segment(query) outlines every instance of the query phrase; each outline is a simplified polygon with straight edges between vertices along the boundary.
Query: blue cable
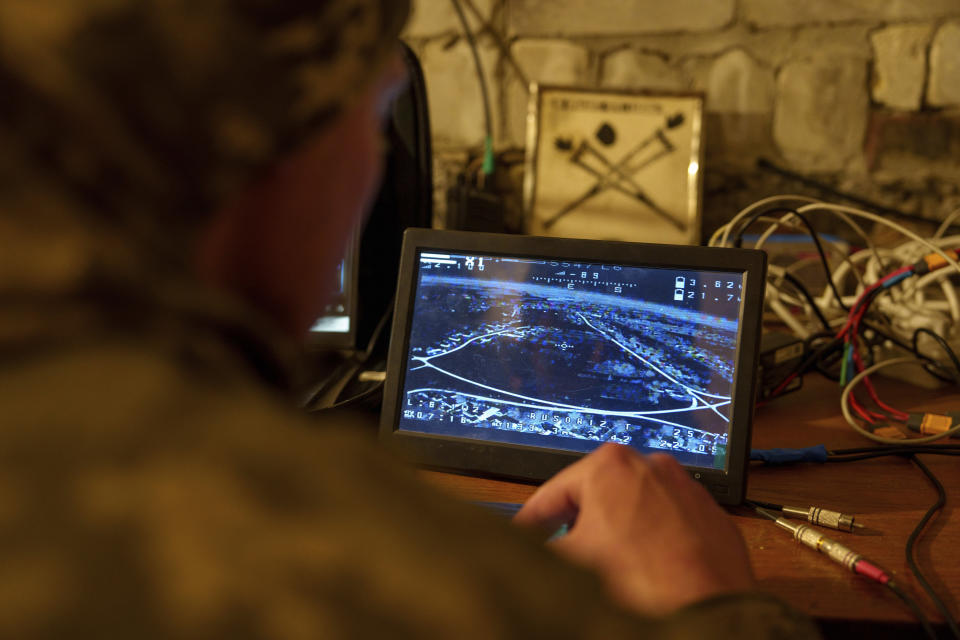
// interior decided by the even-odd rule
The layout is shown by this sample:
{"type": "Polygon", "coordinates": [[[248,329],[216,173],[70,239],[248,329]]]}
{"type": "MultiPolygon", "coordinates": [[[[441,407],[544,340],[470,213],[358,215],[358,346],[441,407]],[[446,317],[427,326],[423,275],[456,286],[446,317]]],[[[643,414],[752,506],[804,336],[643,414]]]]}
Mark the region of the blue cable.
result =
{"type": "Polygon", "coordinates": [[[753,449],[750,453],[750,461],[760,461],[767,465],[775,466],[799,462],[808,462],[823,463],[827,462],[828,454],[826,447],[822,444],[811,447],[791,449],[784,448],[764,449],[753,449]]]}

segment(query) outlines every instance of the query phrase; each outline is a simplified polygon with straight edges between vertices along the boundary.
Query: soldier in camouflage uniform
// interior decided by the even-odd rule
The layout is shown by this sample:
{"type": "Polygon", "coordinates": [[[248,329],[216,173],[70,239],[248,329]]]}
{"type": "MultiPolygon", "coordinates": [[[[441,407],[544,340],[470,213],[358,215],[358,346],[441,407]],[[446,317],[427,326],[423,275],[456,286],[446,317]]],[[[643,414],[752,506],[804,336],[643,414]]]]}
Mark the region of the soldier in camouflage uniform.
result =
{"type": "MultiPolygon", "coordinates": [[[[288,400],[295,370],[296,336],[315,309],[296,307],[304,293],[285,280],[298,273],[314,288],[295,251],[312,242],[327,247],[316,264],[330,271],[376,180],[376,167],[362,154],[377,142],[364,135],[389,88],[378,85],[409,7],[397,0],[2,0],[0,18],[0,638],[112,637],[143,638],[533,637],[811,637],[811,623],[768,596],[729,592],[748,584],[709,577],[687,597],[661,598],[669,583],[638,599],[592,554],[586,506],[569,537],[568,556],[599,571],[600,576],[566,563],[521,530],[431,492],[349,428],[349,419],[328,420],[321,430],[297,413],[288,400]],[[312,229],[301,238],[274,229],[312,229]]],[[[592,468],[594,478],[614,478],[590,460],[648,479],[675,470],[609,449],[574,467],[520,515],[539,523],[559,514],[549,503],[592,468]]],[[[686,573],[709,576],[707,560],[686,573]]]]}

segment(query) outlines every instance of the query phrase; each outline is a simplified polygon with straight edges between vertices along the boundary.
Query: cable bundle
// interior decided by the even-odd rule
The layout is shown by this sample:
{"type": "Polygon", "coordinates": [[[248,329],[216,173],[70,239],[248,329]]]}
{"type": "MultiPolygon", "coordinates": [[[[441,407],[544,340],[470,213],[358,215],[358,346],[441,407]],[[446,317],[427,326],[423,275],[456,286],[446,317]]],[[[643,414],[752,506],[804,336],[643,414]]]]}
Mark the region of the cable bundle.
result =
{"type": "MultiPolygon", "coordinates": [[[[825,367],[839,368],[839,381],[844,390],[842,400],[845,418],[855,428],[877,442],[902,444],[907,434],[889,423],[909,424],[913,416],[883,403],[868,376],[883,368],[918,363],[931,375],[952,385],[960,381],[960,300],[953,279],[959,272],[960,235],[944,237],[960,210],[948,217],[933,236],[927,239],[896,223],[875,214],[850,207],[829,204],[801,196],[775,196],[748,206],[712,236],[710,246],[741,246],[744,232],[756,222],[770,223],[754,246],[760,250],[780,227],[800,230],[811,238],[818,254],[816,258],[802,259],[788,266],[771,265],[768,272],[767,305],[799,338],[804,338],[808,356],[773,392],[773,397],[783,392],[794,378],[813,368],[828,374],[825,367]],[[862,240],[865,248],[850,255],[846,244],[820,238],[809,219],[825,212],[837,217],[862,240]],[[890,228],[908,239],[894,248],[877,248],[855,219],[862,219],[890,228]],[[796,275],[797,270],[811,261],[818,262],[827,279],[821,294],[814,296],[796,275]],[[861,383],[876,409],[866,407],[852,391],[861,383]],[[828,253],[832,253],[837,267],[832,268],[828,253]],[[856,419],[866,422],[867,429],[861,428],[856,419]],[[911,354],[911,358],[896,358],[903,353],[911,354]]],[[[922,441],[931,441],[960,431],[960,416],[955,426],[951,418],[927,422],[939,430],[922,441]]]]}

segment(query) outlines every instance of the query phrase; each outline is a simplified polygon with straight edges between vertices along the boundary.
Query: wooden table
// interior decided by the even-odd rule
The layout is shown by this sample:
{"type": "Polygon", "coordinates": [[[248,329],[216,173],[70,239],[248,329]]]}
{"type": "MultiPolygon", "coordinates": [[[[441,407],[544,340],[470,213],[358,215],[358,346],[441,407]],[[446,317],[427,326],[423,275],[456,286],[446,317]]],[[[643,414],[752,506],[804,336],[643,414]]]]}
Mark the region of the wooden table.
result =
{"type": "MultiPolygon", "coordinates": [[[[908,570],[904,550],[907,537],[936,498],[935,489],[912,463],[896,456],[841,464],[806,464],[783,467],[751,467],[748,495],[752,499],[796,506],[818,505],[854,515],[870,529],[865,535],[826,530],[829,534],[894,573],[898,581],[912,593],[932,620],[943,620],[908,570]]],[[[808,548],[797,545],[785,531],[738,508],[732,512],[749,548],[760,588],[782,597],[810,615],[825,621],[900,623],[915,621],[910,612],[886,589],[851,573],[808,548]]],[[[823,443],[829,449],[873,446],[871,442],[853,432],[840,415],[838,385],[817,376],[809,376],[802,389],[758,410],[752,437],[752,448],[804,447],[823,443]]],[[[921,569],[955,615],[960,615],[957,599],[960,591],[960,517],[955,505],[960,499],[960,458],[926,455],[922,459],[947,488],[947,507],[926,528],[916,547],[921,569]]],[[[523,502],[536,488],[528,485],[425,471],[427,480],[468,500],[523,502]]],[[[878,378],[877,389],[888,403],[902,410],[933,411],[960,410],[960,396],[955,390],[934,392],[878,378]]]]}

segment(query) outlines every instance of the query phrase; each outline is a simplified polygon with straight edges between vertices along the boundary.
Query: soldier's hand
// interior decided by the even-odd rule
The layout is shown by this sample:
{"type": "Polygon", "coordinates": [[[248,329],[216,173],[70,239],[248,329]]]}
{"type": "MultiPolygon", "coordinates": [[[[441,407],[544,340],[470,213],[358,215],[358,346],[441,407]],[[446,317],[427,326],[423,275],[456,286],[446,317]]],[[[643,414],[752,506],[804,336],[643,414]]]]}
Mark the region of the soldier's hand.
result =
{"type": "Polygon", "coordinates": [[[695,482],[673,458],[664,454],[643,456],[623,445],[606,445],[566,469],[544,484],[526,503],[513,520],[520,525],[554,530],[567,523],[573,523],[566,535],[551,543],[560,554],[599,573],[616,601],[643,614],[661,615],[716,594],[752,589],[754,582],[745,545],[733,522],[702,486],[695,482]]]}

